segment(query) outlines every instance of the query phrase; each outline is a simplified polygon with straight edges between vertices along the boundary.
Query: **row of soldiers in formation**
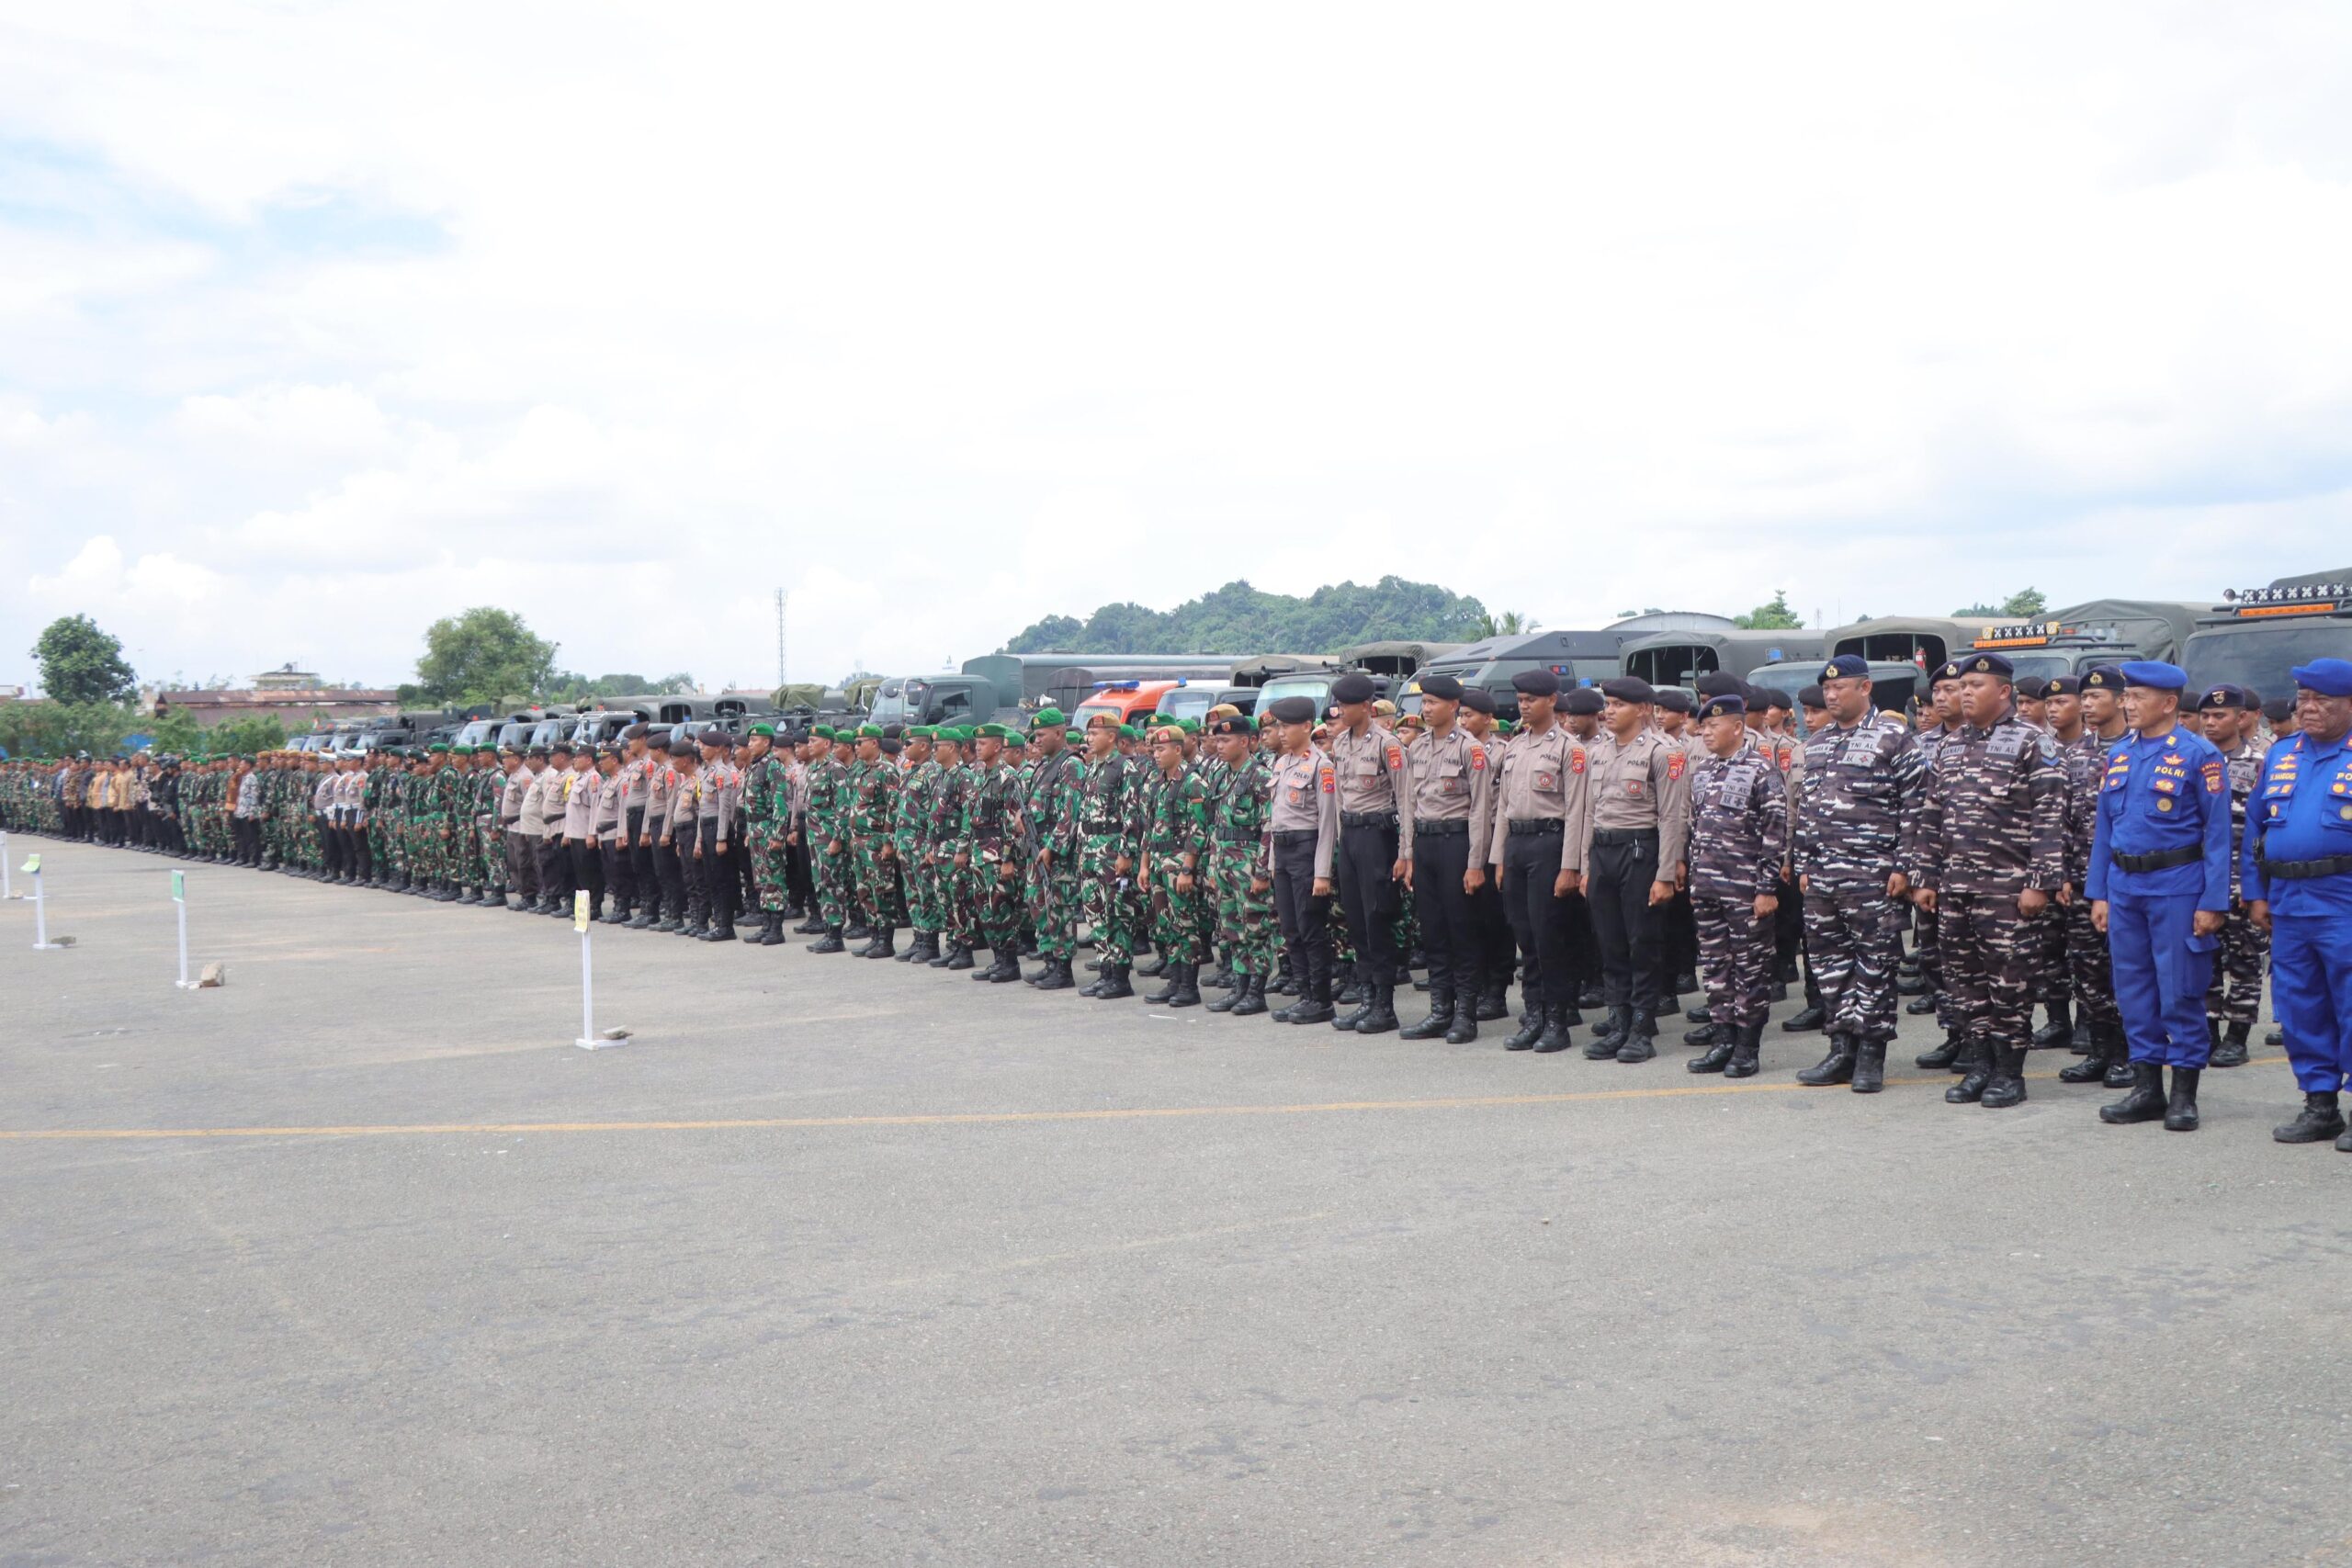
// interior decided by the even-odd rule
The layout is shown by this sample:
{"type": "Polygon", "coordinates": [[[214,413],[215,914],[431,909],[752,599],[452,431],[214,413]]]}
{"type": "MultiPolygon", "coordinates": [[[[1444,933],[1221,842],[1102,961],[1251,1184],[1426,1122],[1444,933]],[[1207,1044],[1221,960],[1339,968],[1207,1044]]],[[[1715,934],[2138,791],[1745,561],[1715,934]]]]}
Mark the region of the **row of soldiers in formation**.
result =
{"type": "MultiPolygon", "coordinates": [[[[1099,719],[1073,744],[1057,711],[1035,714],[1026,733],[1001,726],[670,735],[641,726],[613,747],[513,753],[433,746],[418,754],[19,765],[0,772],[0,822],[516,909],[567,915],[577,889],[606,922],[733,941],[739,918],[773,946],[794,918],[817,951],[912,962],[1069,989],[1081,925],[1098,952],[1087,997],[1126,998],[1139,962],[1164,981],[1146,1000],[1239,1013],[1374,1033],[1399,1028],[1393,992],[1423,962],[1431,1008],[1405,1036],[1474,1042],[1519,977],[1524,1008],[1506,1049],[1564,1051],[1588,1007],[1603,1010],[1585,1055],[1634,1064],[1653,1057],[1660,1011],[1704,978],[1691,1072],[1757,1073],[1767,1010],[1804,964],[1807,1004],[1783,1029],[1825,1029],[1830,1050],[1800,1081],[1878,1090],[1902,991],[1940,1018],[1946,1041],[1917,1062],[1962,1075],[1947,1098],[1997,1109],[2022,1101],[2025,1051],[2071,1043],[2085,1060],[2058,1077],[2132,1090],[2102,1116],[2194,1128],[2199,1072],[2243,1063],[2260,1001],[2268,913],[2245,896],[2247,813],[2271,747],[2329,738],[2299,723],[2340,660],[2296,671],[2300,696],[2270,737],[2257,694],[2228,685],[2203,693],[2183,723],[2179,671],[2146,663],[2022,686],[1995,654],[1944,665],[1908,719],[1875,709],[1865,664],[1839,658],[1799,698],[1808,723],[1800,740],[1785,696],[1705,676],[1697,700],[1629,678],[1566,691],[1544,670],[1517,677],[1518,723],[1498,720],[1490,696],[1440,676],[1424,682],[1422,713],[1398,718],[1362,676],[1342,678],[1325,714],[1301,698],[1140,728],[1099,719]]],[[[2334,1014],[2286,1043],[2310,1100],[2287,1141],[2342,1136],[2334,1014]]],[[[2284,879],[2304,902],[2335,887],[2324,873],[2284,879]]]]}

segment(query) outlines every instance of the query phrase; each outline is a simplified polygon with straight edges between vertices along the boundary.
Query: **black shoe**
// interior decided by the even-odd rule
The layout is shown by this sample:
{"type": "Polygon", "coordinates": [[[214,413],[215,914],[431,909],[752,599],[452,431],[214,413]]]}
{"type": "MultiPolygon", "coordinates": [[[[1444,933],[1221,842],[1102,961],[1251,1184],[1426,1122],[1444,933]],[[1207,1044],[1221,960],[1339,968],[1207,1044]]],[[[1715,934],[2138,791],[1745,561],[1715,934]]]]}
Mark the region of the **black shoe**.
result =
{"type": "Polygon", "coordinates": [[[2264,1039],[2266,1046],[2275,1048],[2281,1047],[2284,1043],[2283,1030],[2277,1026],[2266,1032],[2264,1039]]]}
{"type": "Polygon", "coordinates": [[[876,934],[873,929],[861,919],[848,925],[842,933],[846,942],[868,941],[876,934]]]}
{"type": "Polygon", "coordinates": [[[650,911],[641,911],[631,919],[628,924],[628,929],[642,930],[652,928],[658,925],[659,921],[650,911]]]}
{"type": "Polygon", "coordinates": [[[1339,991],[1334,999],[1336,1005],[1361,1008],[1368,1002],[1368,988],[1364,983],[1351,979],[1339,991]]]}
{"type": "Polygon", "coordinates": [[[2057,1075],[2061,1082],[2069,1084],[2103,1083],[2117,1059],[2105,1039],[2095,1031],[2091,1046],[2083,1059],[2061,1068],[2057,1075]]]}
{"type": "MultiPolygon", "coordinates": [[[[1216,1000],[1204,1003],[1206,1011],[1217,1013],[1228,1013],[1238,1007],[1249,993],[1250,976],[1236,975],[1231,977],[1234,983],[1226,995],[1216,1000]]],[[[1204,977],[1202,983],[1205,987],[1208,980],[1204,977]]]]}
{"type": "Polygon", "coordinates": [[[1596,1030],[1592,1039],[1584,1049],[1583,1054],[1588,1060],[1610,1060],[1615,1058],[1619,1050],[1630,1036],[1633,1020],[1633,1009],[1628,1008],[1611,1008],[1596,1030]]]}
{"type": "Polygon", "coordinates": [[[1948,1033],[1944,1043],[1936,1048],[1915,1057],[1915,1066],[1924,1070],[1939,1070],[1951,1069],[1961,1061],[1966,1042],[1957,1032],[1948,1033]]]}
{"type": "Polygon", "coordinates": [[[1767,993],[1769,1001],[1775,1003],[1786,1001],[1791,994],[1787,983],[1775,981],[1768,986],[1767,993]]]}
{"type": "Polygon", "coordinates": [[[1820,1030],[1826,1022],[1826,1011],[1819,1004],[1810,1004],[1781,1022],[1780,1027],[1783,1032],[1796,1033],[1820,1030]]]}
{"type": "Polygon", "coordinates": [[[1268,976],[1258,975],[1238,976],[1241,982],[1237,998],[1233,1001],[1229,1010],[1233,1016],[1254,1016],[1268,1012],[1265,993],[1268,976]]]}
{"type": "Polygon", "coordinates": [[[1927,1016],[1937,1012],[1937,998],[1931,990],[1914,997],[1913,1000],[1905,1004],[1904,1010],[1909,1016],[1927,1016]]]}
{"type": "Polygon", "coordinates": [[[1393,987],[1385,983],[1366,986],[1369,997],[1364,1015],[1355,1025],[1354,1032],[1364,1035],[1372,1035],[1396,1031],[1399,1021],[1393,1005],[1393,987]]]}
{"type": "Polygon", "coordinates": [[[1547,1004],[1542,1014],[1543,1030],[1532,1049],[1535,1054],[1554,1054],[1566,1050],[1572,1043],[1570,1027],[1566,1021],[1566,1007],[1556,1004],[1547,1004]]]}
{"type": "Polygon", "coordinates": [[[1478,1038],[1479,1032],[1476,1008],[1468,998],[1464,998],[1454,1006],[1450,1024],[1444,1036],[1446,1043],[1455,1044],[1474,1043],[1478,1038]]]}
{"type": "Polygon", "coordinates": [[[2076,1016],[2069,1044],[2070,1053],[2078,1056],[2086,1055],[2093,1054],[2093,1032],[2087,1016],[2084,1014],[2076,1016]]]}
{"type": "Polygon", "coordinates": [[[1198,982],[1199,964],[1195,961],[1189,961],[1174,966],[1178,972],[1178,983],[1176,990],[1167,998],[1167,1005],[1171,1009],[1203,1005],[1198,982]]]}
{"type": "Polygon", "coordinates": [[[976,975],[975,979],[984,977],[993,984],[1005,984],[1017,982],[1021,977],[1018,951],[1015,947],[996,950],[997,959],[983,975],[976,975]]]}
{"type": "Polygon", "coordinates": [[[1286,957],[1279,961],[1276,975],[1269,979],[1264,992],[1269,995],[1295,997],[1304,994],[1297,979],[1292,972],[1286,957]]]}
{"type": "Polygon", "coordinates": [[[2176,1066],[2172,1071],[2172,1088],[2164,1120],[2164,1125],[2166,1131],[2184,1132],[2199,1130],[2199,1117],[2197,1096],[2201,1069],[2176,1066]]]}
{"type": "Polygon", "coordinates": [[[1575,1005],[1587,1009],[1599,1009],[1606,1006],[1605,988],[1598,981],[1580,987],[1575,1005]]]}
{"type": "MultiPolygon", "coordinates": [[[[1707,1022],[1684,1033],[1683,1043],[1690,1046],[1717,1048],[1723,1050],[1724,1061],[1728,1059],[1729,1039],[1736,1031],[1731,1026],[1707,1022]]],[[[1703,1069],[1710,1072],[1719,1070],[1719,1066],[1703,1069]]]]}
{"type": "Polygon", "coordinates": [[[2098,1113],[2102,1122],[2110,1125],[2130,1124],[2162,1119],[2166,1114],[2167,1100],[2165,1090],[2163,1068],[2159,1063],[2135,1061],[2130,1064],[2134,1087],[2124,1100],[2103,1106],[2098,1113]]]}
{"type": "Polygon", "coordinates": [[[1438,1038],[1446,1034],[1452,1024],[1456,1009],[1453,993],[1432,991],[1429,1012],[1423,1019],[1400,1030],[1400,1039],[1416,1041],[1438,1038]]]}
{"type": "Polygon", "coordinates": [[[1706,1024],[1712,1022],[1712,1013],[1708,1005],[1703,1003],[1686,1010],[1684,1015],[1687,1021],[1696,1024],[1706,1024]]]}
{"type": "Polygon", "coordinates": [[[1036,987],[1044,992],[1075,988],[1076,983],[1070,968],[1070,959],[1056,956],[1048,960],[1046,974],[1035,982],[1036,987]]]}
{"type": "Polygon", "coordinates": [[[1157,1005],[1169,1003],[1181,990],[1182,964],[1172,961],[1163,961],[1159,975],[1162,984],[1157,991],[1145,994],[1142,998],[1147,1004],[1157,1005]]]}
{"type": "Polygon", "coordinates": [[[1532,1049],[1542,1037],[1545,1021],[1542,1007],[1532,1009],[1521,1021],[1517,1030],[1504,1039],[1504,1048],[1509,1051],[1521,1051],[1532,1049]]]}
{"type": "Polygon", "coordinates": [[[2008,1047],[1995,1052],[1993,1074],[1979,1100],[1980,1106],[1986,1109],[2007,1109],[2024,1102],[2028,1097],[2023,1077],[2027,1048],[2008,1047]]]}
{"type": "Polygon", "coordinates": [[[1118,999],[1131,998],[1136,994],[1130,982],[1128,966],[1124,964],[1106,965],[1098,983],[1096,999],[1118,999]]]}
{"type": "Polygon", "coordinates": [[[1933,987],[1925,976],[1915,970],[1908,973],[1899,973],[1896,987],[1898,994],[1915,997],[1932,994],[1933,987]]]}
{"type": "Polygon", "coordinates": [[[1654,1017],[1645,1008],[1633,1009],[1628,1032],[1623,1037],[1615,1059],[1623,1064],[1634,1065],[1649,1061],[1656,1056],[1656,1026],[1654,1017]]]}
{"type": "Polygon", "coordinates": [[[1672,976],[1671,983],[1672,995],[1678,998],[1682,995],[1699,993],[1702,988],[1694,971],[1683,971],[1672,976]]]}
{"type": "Polygon", "coordinates": [[[997,961],[994,950],[990,950],[990,958],[987,964],[977,963],[977,955],[980,949],[974,949],[975,962],[970,967],[972,971],[969,977],[973,983],[990,983],[997,965],[997,961]]]}
{"type": "Polygon", "coordinates": [[[812,913],[792,929],[796,934],[813,935],[825,932],[828,929],[821,916],[812,913]]]}
{"type": "Polygon", "coordinates": [[[1724,1070],[1724,1077],[1736,1079],[1757,1076],[1760,1070],[1760,1044],[1763,1026],[1758,1023],[1744,1026],[1736,1031],[1731,1055],[1724,1070]]]}
{"type": "Polygon", "coordinates": [[[1204,988],[1233,989],[1237,985],[1237,978],[1222,963],[1216,969],[1200,976],[1198,984],[1204,988]]]}
{"type": "Polygon", "coordinates": [[[731,922],[713,922],[712,927],[703,935],[702,940],[713,942],[730,942],[739,940],[731,922]]]}
{"type": "Polygon", "coordinates": [[[1290,1014],[1289,1022],[1302,1025],[1332,1021],[1336,1012],[1329,1001],[1310,996],[1303,998],[1290,1009],[1284,1010],[1290,1014]]]}
{"type": "Polygon", "coordinates": [[[2346,1130],[2346,1122],[2340,1110],[2338,1094],[2332,1091],[2310,1091],[2305,1093],[2303,1109],[2295,1121],[2272,1129],[2274,1140],[2283,1144],[2301,1144],[2328,1142],[2344,1135],[2346,1130]]]}
{"type": "Polygon", "coordinates": [[[808,944],[806,951],[820,954],[837,953],[845,951],[846,945],[842,932],[829,928],[826,935],[817,942],[808,944]]]}
{"type": "Polygon", "coordinates": [[[1507,996],[1507,986],[1498,984],[1487,987],[1479,994],[1473,1014],[1476,1022],[1499,1021],[1510,1016],[1507,996]]]}
{"type": "Polygon", "coordinates": [[[1850,1083],[1852,1092],[1861,1094],[1875,1094],[1883,1090],[1887,1042],[1864,1040],[1858,1043],[1850,1083]]]}
{"type": "Polygon", "coordinates": [[[1962,1055],[1967,1069],[1962,1080],[1946,1090],[1945,1097],[1947,1103],[1975,1103],[1981,1099],[1993,1077],[1995,1051],[1991,1044],[1972,1040],[1962,1055]]]}
{"type": "Polygon", "coordinates": [[[2052,1049],[2071,1043],[2075,1032],[2070,1001],[2063,999],[2047,1004],[2049,1021],[2032,1035],[2032,1049],[2052,1049]]]}
{"type": "Polygon", "coordinates": [[[2233,1021],[2227,1025],[2221,1042],[2212,1048],[2208,1066],[2216,1068],[2228,1068],[2245,1065],[2249,1059],[2248,1045],[2251,1025],[2242,1021],[2233,1021]]]}
{"type": "Polygon", "coordinates": [[[863,956],[872,959],[893,959],[897,954],[894,928],[883,928],[875,942],[869,944],[863,956]]]}
{"type": "Polygon", "coordinates": [[[1703,1042],[1691,1042],[1691,1035],[1686,1035],[1686,1042],[1709,1044],[1709,1048],[1702,1055],[1686,1063],[1686,1070],[1691,1074],[1707,1075],[1723,1073],[1730,1063],[1736,1042],[1743,1032],[1736,1026],[1711,1026],[1705,1031],[1692,1031],[1692,1034],[1706,1033],[1710,1038],[1703,1042]]]}
{"type": "Polygon", "coordinates": [[[1822,1087],[1850,1084],[1853,1080],[1857,1060],[1857,1044],[1850,1036],[1840,1033],[1829,1036],[1829,1051],[1821,1061],[1812,1067],[1800,1070],[1795,1076],[1797,1083],[1810,1087],[1822,1087]]]}
{"type": "Polygon", "coordinates": [[[950,972],[971,970],[976,967],[976,962],[972,949],[960,943],[952,945],[945,960],[940,966],[950,972]]]}
{"type": "Polygon", "coordinates": [[[1160,954],[1153,953],[1134,961],[1132,967],[1135,974],[1148,977],[1159,976],[1162,972],[1166,962],[1160,954]]]}
{"type": "Polygon", "coordinates": [[[762,924],[757,942],[758,945],[766,946],[781,945],[785,940],[782,929],[782,916],[780,912],[768,912],[762,924]]]}
{"type": "MultiPolygon", "coordinates": [[[[1339,1032],[1353,1032],[1357,1025],[1372,1012],[1372,1004],[1368,997],[1357,1003],[1351,1011],[1340,1015],[1332,1021],[1332,1027],[1339,1032]]],[[[1336,999],[1338,1005],[1346,1005],[1350,1000],[1349,995],[1343,991],[1336,999]]]]}

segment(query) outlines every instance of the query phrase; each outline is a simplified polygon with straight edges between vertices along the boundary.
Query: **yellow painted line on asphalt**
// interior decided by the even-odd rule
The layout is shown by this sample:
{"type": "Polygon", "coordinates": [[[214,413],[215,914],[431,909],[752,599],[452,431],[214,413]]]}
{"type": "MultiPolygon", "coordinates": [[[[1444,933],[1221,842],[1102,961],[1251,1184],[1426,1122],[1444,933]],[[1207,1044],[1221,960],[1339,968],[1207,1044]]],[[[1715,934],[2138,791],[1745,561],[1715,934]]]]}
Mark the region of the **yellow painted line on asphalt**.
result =
{"type": "MultiPolygon", "coordinates": [[[[1845,1093],[1843,1089],[1811,1089],[1792,1080],[1711,1082],[1543,1094],[1445,1097],[1432,1099],[1071,1110],[656,1121],[419,1123],[206,1128],[0,1130],[0,1142],[166,1140],[171,1139],[300,1138],[808,1130],[1131,1121],[1159,1119],[1298,1115],[1506,1108],[1628,1100],[1701,1098],[1792,1092],[1845,1093]]],[[[1888,1088],[1949,1084],[1951,1075],[1887,1078],[1888,1088]]],[[[2054,1079],[2054,1072],[2027,1074],[2029,1079],[2054,1079]]],[[[2249,1066],[2285,1059],[2262,1057],[2249,1066]]]]}

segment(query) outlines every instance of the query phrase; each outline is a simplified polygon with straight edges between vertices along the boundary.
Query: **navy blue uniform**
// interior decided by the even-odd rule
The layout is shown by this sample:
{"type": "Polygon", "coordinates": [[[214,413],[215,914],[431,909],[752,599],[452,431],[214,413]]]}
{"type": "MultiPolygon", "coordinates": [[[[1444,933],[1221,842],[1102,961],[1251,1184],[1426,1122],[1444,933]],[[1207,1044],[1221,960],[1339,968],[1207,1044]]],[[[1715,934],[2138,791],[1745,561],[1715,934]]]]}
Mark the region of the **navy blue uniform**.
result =
{"type": "Polygon", "coordinates": [[[2231,799],[2224,761],[2210,741],[2177,726],[2160,737],[2128,736],[2109,750],[2100,779],[2086,894],[2109,905],[2108,934],[2116,998],[2133,1062],[2202,1070],[2211,1052],[2203,1007],[2220,940],[2192,931],[2197,911],[2227,912],[2231,903],[2231,799]]]}
{"type": "Polygon", "coordinates": [[[2271,949],[2273,999],[2298,1085],[2306,1092],[2337,1093],[2352,1074],[2352,737],[2324,747],[2300,734],[2273,745],[2266,757],[2252,796],[2240,867],[2244,898],[2268,901],[2273,923],[2271,949]]]}

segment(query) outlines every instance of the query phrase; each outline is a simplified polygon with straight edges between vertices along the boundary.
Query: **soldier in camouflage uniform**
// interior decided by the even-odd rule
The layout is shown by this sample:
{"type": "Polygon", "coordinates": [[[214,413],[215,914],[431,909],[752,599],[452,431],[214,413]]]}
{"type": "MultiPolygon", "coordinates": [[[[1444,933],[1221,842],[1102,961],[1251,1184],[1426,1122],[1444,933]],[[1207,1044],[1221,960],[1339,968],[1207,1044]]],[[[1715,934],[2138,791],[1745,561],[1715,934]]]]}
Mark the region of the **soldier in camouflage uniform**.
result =
{"type": "Polygon", "coordinates": [[[1153,757],[1157,771],[1142,797],[1144,811],[1138,826],[1144,852],[1139,871],[1149,899],[1155,942],[1162,957],[1165,985],[1144,1000],[1178,1007],[1199,1005],[1198,973],[1209,930],[1209,908],[1199,872],[1208,846],[1208,797],[1205,784],[1187,764],[1184,732],[1175,725],[1165,725],[1153,731],[1153,757]]]}
{"type": "Polygon", "coordinates": [[[2115,998],[2107,936],[2093,920],[2086,886],[2096,825],[2098,796],[2109,752],[2127,732],[2120,705],[2122,680],[2120,669],[2109,666],[2090,670],[2075,682],[2073,694],[2062,689],[2044,697],[2067,783],[2066,846],[2067,900],[2064,910],[2068,966],[2086,1059],[2061,1069],[2057,1077],[2066,1083],[2103,1082],[2120,1089],[2132,1086],[2128,1047],[2115,998]]]}
{"type": "Polygon", "coordinates": [[[1933,784],[1913,825],[1905,857],[1916,869],[1917,901],[1938,913],[1947,983],[1954,991],[1968,1037],[1969,1071],[1946,1095],[1947,1101],[2004,1109],[2024,1101],[2023,1064],[2030,1041],[2032,961],[2025,944],[2033,921],[2064,883],[2064,780],[2053,741],[2023,723],[2013,706],[2012,666],[1998,654],[1976,653],[1962,660],[1959,697],[1963,724],[1941,750],[1933,784]]]}
{"type": "Polygon", "coordinates": [[[748,760],[742,771],[743,853],[751,867],[761,922],[757,945],[780,945],[784,941],[783,923],[786,902],[786,835],[789,817],[788,776],[783,757],[774,750],[775,729],[771,724],[756,723],[748,730],[748,760]]]}
{"type": "Polygon", "coordinates": [[[1004,754],[1013,730],[993,722],[977,729],[970,786],[964,801],[956,862],[980,944],[991,950],[991,963],[972,975],[975,981],[1008,983],[1023,977],[1016,953],[1023,897],[1021,879],[1022,780],[1004,754]]]}
{"type": "Polygon", "coordinates": [[[866,725],[858,731],[858,767],[852,776],[853,799],[848,823],[855,858],[855,882],[872,940],[854,955],[865,958],[888,958],[895,955],[895,929],[907,922],[904,890],[893,839],[898,794],[902,779],[895,761],[882,755],[883,734],[879,726],[866,725]]]}
{"type": "Polygon", "coordinates": [[[1080,995],[1096,999],[1114,999],[1134,995],[1130,980],[1136,906],[1134,879],[1136,843],[1131,836],[1133,795],[1139,776],[1136,763],[1117,747],[1121,727],[1114,715],[1099,713],[1090,720],[1085,735],[1087,748],[1074,814],[1080,916],[1086,921],[1097,951],[1098,977],[1080,995]]]}
{"type": "Polygon", "coordinates": [[[2240,866],[2248,799],[2260,773],[2265,751],[2255,743],[2252,720],[2259,718],[2259,707],[2243,687],[2222,682],[2206,691],[2199,703],[2199,720],[2204,737],[2223,755],[2231,800],[2231,902],[2219,940],[2220,947],[2205,1004],[2211,1047],[2209,1066],[2222,1068],[2245,1065],[2250,1030],[2258,1020],[2268,947],[2268,934],[2253,923],[2242,895],[2240,866]]]}
{"type": "Polygon", "coordinates": [[[807,828],[815,876],[820,914],[826,934],[807,948],[813,953],[842,953],[852,898],[852,868],[845,834],[849,792],[847,765],[841,758],[838,734],[831,726],[818,725],[812,729],[816,755],[808,766],[807,828]]]}
{"type": "Polygon", "coordinates": [[[1028,982],[1043,991],[1072,988],[1077,984],[1071,972],[1077,912],[1078,840],[1077,816],[1084,769],[1078,754],[1067,745],[1067,720],[1057,707],[1039,709],[1031,721],[1033,763],[1023,784],[1023,822],[1027,897],[1026,916],[1045,967],[1028,982]]]}
{"type": "Polygon", "coordinates": [[[1274,906],[1268,834],[1272,818],[1273,785],[1272,775],[1258,752],[1254,724],[1248,716],[1230,712],[1213,720],[1208,728],[1220,752],[1217,784],[1210,804],[1208,884],[1213,897],[1218,944],[1228,955],[1234,984],[1229,995],[1207,1005],[1209,1010],[1250,1017],[1268,1010],[1264,989],[1274,970],[1280,938],[1274,906]]]}
{"type": "Polygon", "coordinates": [[[1777,951],[1778,890],[1788,847],[1790,798],[1776,753],[1764,749],[1747,727],[1747,704],[1738,694],[1713,696],[1698,710],[1698,736],[1706,754],[1690,776],[1691,823],[1688,854],[1689,889],[1702,979],[1715,1035],[1708,1051],[1687,1065],[1690,1072],[1741,1077],[1756,1075],[1777,951]]]}
{"type": "Polygon", "coordinates": [[[958,971],[972,968],[979,939],[976,909],[970,900],[967,876],[958,856],[967,856],[968,848],[963,836],[967,807],[976,777],[969,760],[974,740],[973,733],[963,727],[943,727],[936,731],[933,747],[940,772],[931,800],[931,816],[925,840],[944,948],[926,961],[929,966],[958,971]]]}
{"type": "Polygon", "coordinates": [[[905,894],[910,933],[907,951],[896,955],[898,961],[926,964],[938,953],[939,919],[937,915],[935,864],[929,852],[929,834],[942,770],[934,756],[935,728],[918,725],[904,732],[904,773],[898,795],[890,833],[905,894]]]}

